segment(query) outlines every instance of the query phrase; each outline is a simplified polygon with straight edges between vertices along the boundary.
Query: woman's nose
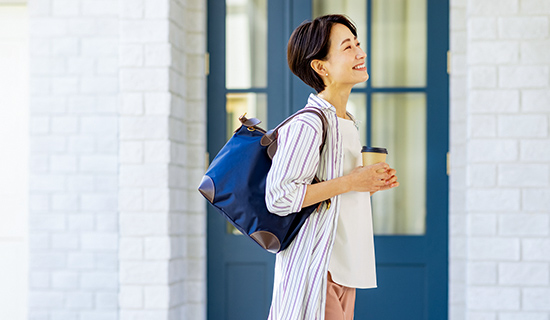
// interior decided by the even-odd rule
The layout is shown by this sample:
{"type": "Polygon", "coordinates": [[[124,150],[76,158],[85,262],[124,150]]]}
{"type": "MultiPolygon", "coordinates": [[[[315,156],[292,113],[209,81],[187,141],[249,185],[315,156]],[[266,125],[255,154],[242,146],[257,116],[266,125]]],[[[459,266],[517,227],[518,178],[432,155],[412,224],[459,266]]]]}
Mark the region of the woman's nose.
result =
{"type": "Polygon", "coordinates": [[[357,59],[362,59],[366,57],[366,53],[360,48],[359,49],[358,47],[359,51],[356,56],[357,59]]]}

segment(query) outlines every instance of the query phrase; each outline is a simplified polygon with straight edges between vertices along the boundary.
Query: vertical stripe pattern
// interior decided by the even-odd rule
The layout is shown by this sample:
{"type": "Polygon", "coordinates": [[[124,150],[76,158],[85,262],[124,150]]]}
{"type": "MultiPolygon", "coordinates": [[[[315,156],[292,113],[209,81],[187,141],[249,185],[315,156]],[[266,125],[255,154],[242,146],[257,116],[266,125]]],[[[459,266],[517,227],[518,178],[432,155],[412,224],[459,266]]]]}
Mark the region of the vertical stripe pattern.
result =
{"type": "MultiPolygon", "coordinates": [[[[316,175],[323,180],[335,179],[343,174],[343,161],[342,142],[339,131],[335,108],[322,99],[313,94],[309,97],[307,107],[319,108],[326,116],[329,125],[326,142],[321,155],[319,155],[319,148],[322,142],[322,122],[316,114],[306,113],[298,116],[279,130],[278,149],[273,159],[273,163],[267,178],[266,189],[266,205],[273,214],[286,215],[301,209],[307,186],[316,175]]],[[[276,255],[273,297],[269,316],[269,320],[296,320],[301,319],[314,320],[323,320],[326,297],[327,275],[328,265],[336,230],[339,207],[339,195],[331,199],[332,203],[329,209],[324,204],[320,211],[312,213],[290,246],[276,255]]]]}

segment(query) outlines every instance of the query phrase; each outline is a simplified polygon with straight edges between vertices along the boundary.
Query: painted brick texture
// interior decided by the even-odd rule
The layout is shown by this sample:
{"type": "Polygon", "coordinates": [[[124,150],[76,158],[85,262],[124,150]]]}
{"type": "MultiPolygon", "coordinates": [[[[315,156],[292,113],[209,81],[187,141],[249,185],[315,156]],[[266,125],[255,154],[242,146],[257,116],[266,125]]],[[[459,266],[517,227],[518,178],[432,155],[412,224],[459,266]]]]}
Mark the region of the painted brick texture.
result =
{"type": "Polygon", "coordinates": [[[30,319],[118,319],[118,263],[117,259],[118,245],[117,181],[118,151],[118,54],[117,50],[118,26],[116,1],[52,1],[32,0],[28,2],[30,16],[30,48],[31,78],[30,104],[31,141],[30,155],[31,159],[29,231],[30,236],[29,291],[28,311],[30,319]]]}
{"type": "MultiPolygon", "coordinates": [[[[30,248],[29,277],[29,319],[205,319],[206,264],[204,204],[194,187],[204,169],[205,92],[204,67],[206,1],[154,0],[91,1],[30,0],[31,57],[30,106],[31,113],[30,196],[29,236],[30,248]]],[[[550,227],[550,54],[550,3],[544,0],[451,0],[451,69],[450,284],[449,319],[550,319],[550,227]]]]}
{"type": "Polygon", "coordinates": [[[196,189],[196,182],[204,170],[206,113],[204,60],[206,32],[206,1],[144,0],[97,1],[93,0],[30,0],[29,4],[31,36],[31,68],[30,95],[31,155],[29,238],[30,246],[29,279],[29,319],[206,319],[206,225],[205,206],[196,189]]]}
{"type": "MultiPolygon", "coordinates": [[[[468,52],[466,43],[468,29],[466,23],[466,10],[467,6],[465,0],[450,1],[450,50],[452,54],[451,59],[450,80],[450,172],[449,181],[450,185],[449,208],[449,320],[465,319],[466,309],[466,277],[468,273],[466,260],[468,249],[467,232],[469,223],[466,208],[467,181],[466,170],[467,159],[466,155],[467,145],[467,115],[466,108],[468,100],[467,89],[468,77],[474,77],[467,73],[466,65],[468,52]]],[[[478,81],[487,86],[491,86],[491,82],[496,84],[496,71],[478,69],[476,74],[483,74],[486,79],[478,81]]],[[[491,180],[491,170],[484,170],[486,184],[491,180]]],[[[487,128],[482,132],[492,132],[492,128],[487,128]]]]}
{"type": "Polygon", "coordinates": [[[204,170],[206,108],[204,63],[205,45],[205,5],[200,0],[195,2],[174,0],[152,1],[121,0],[120,9],[120,81],[121,110],[120,115],[120,163],[119,186],[120,242],[119,256],[120,268],[119,319],[206,319],[206,220],[204,204],[199,199],[194,178],[204,170]]]}
{"type": "MultiPolygon", "coordinates": [[[[550,269],[548,246],[550,239],[550,102],[550,62],[547,48],[550,42],[550,8],[547,1],[527,0],[468,0],[454,1],[451,10],[458,13],[450,15],[464,20],[451,23],[451,27],[458,26],[456,31],[451,30],[451,39],[455,38],[465,25],[466,40],[458,42],[463,46],[451,47],[454,57],[465,53],[466,61],[460,65],[465,71],[451,73],[451,83],[461,81],[466,73],[465,103],[451,92],[451,114],[459,114],[467,129],[464,137],[457,137],[451,144],[451,151],[466,151],[466,155],[452,155],[452,160],[461,165],[452,166],[451,181],[465,179],[466,187],[451,184],[451,197],[464,201],[464,208],[457,204],[451,206],[451,217],[464,213],[465,218],[457,217],[456,221],[466,220],[456,226],[461,230],[451,231],[451,242],[466,243],[458,247],[451,246],[451,267],[466,271],[466,275],[451,281],[451,289],[456,298],[450,302],[450,319],[550,319],[550,269]],[[466,267],[460,268],[462,260],[466,267]]],[[[451,131],[455,130],[451,117],[451,131]]]]}

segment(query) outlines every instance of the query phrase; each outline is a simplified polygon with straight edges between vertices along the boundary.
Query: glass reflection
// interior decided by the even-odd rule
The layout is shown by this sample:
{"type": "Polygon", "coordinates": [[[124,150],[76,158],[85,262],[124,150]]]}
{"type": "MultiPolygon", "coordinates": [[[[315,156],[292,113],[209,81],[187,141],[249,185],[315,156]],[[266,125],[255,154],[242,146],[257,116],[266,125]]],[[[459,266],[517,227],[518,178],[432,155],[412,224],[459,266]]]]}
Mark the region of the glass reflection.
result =
{"type": "Polygon", "coordinates": [[[239,89],[255,87],[265,87],[267,84],[267,0],[226,0],[226,87],[229,89],[239,89]]]}
{"type": "Polygon", "coordinates": [[[383,234],[420,235],[425,233],[426,201],[426,98],[424,93],[408,93],[404,94],[373,94],[372,99],[372,145],[384,147],[388,149],[387,163],[397,170],[397,175],[400,182],[400,187],[388,191],[376,193],[373,197],[373,219],[375,234],[383,234]]]}
{"type": "Polygon", "coordinates": [[[226,121],[227,127],[226,136],[228,140],[232,136],[234,131],[242,125],[239,119],[240,116],[246,113],[247,118],[256,118],[263,122],[259,126],[268,130],[267,115],[267,98],[266,94],[260,93],[231,93],[226,95],[226,121]]]}
{"type": "Polygon", "coordinates": [[[371,79],[373,87],[421,87],[426,85],[427,35],[427,17],[426,0],[373,0],[372,9],[372,68],[371,79]]]}

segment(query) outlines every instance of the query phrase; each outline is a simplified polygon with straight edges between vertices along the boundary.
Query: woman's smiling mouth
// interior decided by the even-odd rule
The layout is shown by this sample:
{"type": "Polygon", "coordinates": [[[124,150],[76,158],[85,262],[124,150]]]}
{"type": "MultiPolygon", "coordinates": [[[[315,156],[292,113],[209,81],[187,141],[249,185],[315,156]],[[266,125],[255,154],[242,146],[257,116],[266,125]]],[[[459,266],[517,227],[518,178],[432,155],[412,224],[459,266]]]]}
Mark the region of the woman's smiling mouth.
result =
{"type": "Polygon", "coordinates": [[[355,70],[361,70],[365,69],[366,71],[366,67],[365,63],[363,63],[358,65],[357,65],[352,68],[355,70]]]}

